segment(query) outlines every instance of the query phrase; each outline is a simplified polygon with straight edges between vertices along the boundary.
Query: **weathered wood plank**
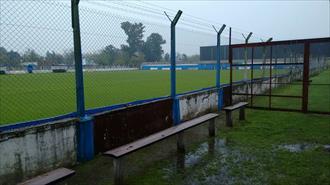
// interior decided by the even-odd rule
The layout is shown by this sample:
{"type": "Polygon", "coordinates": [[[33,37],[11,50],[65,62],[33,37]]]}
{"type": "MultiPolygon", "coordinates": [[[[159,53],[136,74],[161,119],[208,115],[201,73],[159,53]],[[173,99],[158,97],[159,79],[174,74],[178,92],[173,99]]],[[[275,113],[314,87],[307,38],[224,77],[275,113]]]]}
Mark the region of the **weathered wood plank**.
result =
{"type": "Polygon", "coordinates": [[[75,171],[65,168],[59,168],[54,170],[36,177],[34,178],[21,183],[18,185],[46,185],[54,183],[59,181],[76,173],[75,172],[75,171]]]}
{"type": "Polygon", "coordinates": [[[248,105],[248,103],[246,102],[239,102],[239,103],[229,106],[223,108],[224,110],[229,111],[233,111],[234,110],[242,107],[248,105]]]}
{"type": "Polygon", "coordinates": [[[162,140],[166,138],[174,135],[180,132],[185,130],[196,126],[200,124],[215,118],[219,115],[218,114],[212,113],[199,117],[189,121],[187,121],[178,125],[164,130],[156,133],[144,138],[140,139],[136,141],[122,146],[108,151],[103,154],[108,155],[117,158],[121,157],[135,151],[150,145],[154,143],[162,140]]]}

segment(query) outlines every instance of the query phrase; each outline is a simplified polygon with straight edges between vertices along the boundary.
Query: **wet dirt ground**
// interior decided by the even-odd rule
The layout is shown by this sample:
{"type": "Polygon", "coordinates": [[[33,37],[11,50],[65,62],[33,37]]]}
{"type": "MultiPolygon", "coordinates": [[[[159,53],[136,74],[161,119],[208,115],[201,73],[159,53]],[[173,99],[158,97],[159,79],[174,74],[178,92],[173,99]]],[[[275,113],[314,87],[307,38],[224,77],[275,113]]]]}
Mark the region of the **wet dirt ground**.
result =
{"type": "MultiPolygon", "coordinates": [[[[248,121],[242,123],[237,120],[238,115],[234,112],[234,128],[228,128],[224,126],[224,113],[216,121],[217,132],[215,138],[208,138],[208,123],[185,131],[184,140],[186,147],[185,153],[178,153],[176,146],[176,135],[155,144],[128,155],[124,157],[124,184],[133,185],[147,185],[152,184],[163,185],[167,184],[180,185],[202,185],[261,184],[304,184],[305,180],[299,178],[304,176],[317,184],[326,184],[330,180],[326,177],[330,174],[330,169],[327,173],[327,165],[330,161],[330,154],[328,141],[330,141],[325,131],[323,135],[313,141],[307,134],[305,139],[300,135],[296,141],[305,140],[304,142],[288,142],[296,139],[277,139],[278,137],[283,138],[280,134],[285,130],[289,133],[304,133],[300,127],[295,131],[296,125],[292,125],[292,128],[287,125],[275,127],[269,123],[260,126],[248,121]],[[320,181],[314,181],[314,177],[320,181]]],[[[98,155],[94,160],[75,166],[76,175],[59,184],[64,185],[78,184],[84,185],[96,184],[109,185],[113,184],[113,162],[111,158],[106,156],[98,155]]],[[[326,125],[327,116],[322,126],[326,129],[330,129],[329,125],[326,125]]],[[[316,133],[322,131],[322,128],[317,128],[316,133]]],[[[249,114],[246,118],[252,120],[249,114]]],[[[285,117],[282,122],[286,124],[285,117]]],[[[306,129],[306,133],[312,132],[306,129]]],[[[307,180],[305,184],[310,184],[307,180]]]]}

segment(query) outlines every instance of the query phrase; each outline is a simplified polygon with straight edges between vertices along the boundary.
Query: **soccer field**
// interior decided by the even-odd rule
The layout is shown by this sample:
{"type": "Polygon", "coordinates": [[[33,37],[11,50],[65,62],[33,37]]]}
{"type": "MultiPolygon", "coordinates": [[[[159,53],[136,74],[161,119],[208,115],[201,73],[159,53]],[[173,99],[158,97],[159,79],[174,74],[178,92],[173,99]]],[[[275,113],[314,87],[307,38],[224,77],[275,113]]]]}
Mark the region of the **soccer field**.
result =
{"type": "MultiPolygon", "coordinates": [[[[33,120],[55,116],[68,113],[75,112],[76,108],[75,97],[75,80],[74,73],[45,73],[41,74],[32,74],[0,75],[0,95],[1,99],[0,104],[0,124],[12,123],[33,120]]],[[[140,71],[97,72],[84,72],[85,97],[86,109],[106,106],[157,97],[166,96],[170,94],[170,71],[140,71]]],[[[186,70],[184,71],[177,71],[177,92],[181,93],[208,87],[215,86],[215,71],[210,70],[202,71],[201,70],[195,71],[186,70]]],[[[221,70],[221,83],[229,83],[229,70],[221,70]]],[[[236,70],[233,81],[235,81],[243,79],[244,70],[236,70]]],[[[255,70],[255,77],[261,76],[261,71],[255,70]]]]}
{"type": "MultiPolygon", "coordinates": [[[[74,73],[45,73],[41,74],[0,75],[0,95],[1,99],[0,106],[1,113],[0,124],[4,124],[39,119],[73,112],[76,110],[75,95],[75,80],[74,73]]],[[[84,79],[86,108],[92,108],[99,107],[145,99],[170,95],[170,71],[118,71],[116,72],[84,72],[84,79]]],[[[177,71],[177,89],[179,93],[198,89],[213,86],[215,85],[215,71],[177,71]]],[[[227,84],[229,77],[229,71],[222,71],[222,82],[227,84]]]]}

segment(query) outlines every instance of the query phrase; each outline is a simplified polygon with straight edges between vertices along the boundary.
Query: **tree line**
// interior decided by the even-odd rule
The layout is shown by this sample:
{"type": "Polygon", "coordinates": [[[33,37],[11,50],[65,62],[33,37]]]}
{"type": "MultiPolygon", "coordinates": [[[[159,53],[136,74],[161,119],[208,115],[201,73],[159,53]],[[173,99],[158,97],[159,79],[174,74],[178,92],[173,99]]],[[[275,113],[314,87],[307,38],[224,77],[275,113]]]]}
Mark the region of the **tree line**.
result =
{"type": "MultiPolygon", "coordinates": [[[[127,37],[127,44],[123,44],[118,48],[111,44],[96,52],[92,53],[86,53],[83,57],[87,64],[93,64],[102,66],[121,65],[132,66],[136,67],[145,62],[170,62],[170,56],[167,52],[165,55],[162,46],[167,41],[158,33],[151,33],[144,41],[143,39],[145,31],[145,26],[141,23],[132,23],[127,21],[120,24],[127,37]]],[[[7,51],[4,47],[0,47],[0,67],[5,66],[10,69],[20,66],[23,63],[35,63],[39,66],[66,65],[74,65],[74,53],[72,49],[63,53],[63,54],[52,51],[47,51],[45,55],[43,56],[39,54],[34,50],[30,49],[21,54],[15,51],[7,51]]],[[[189,62],[195,62],[199,61],[199,55],[188,56],[185,54],[176,53],[176,57],[178,61],[189,62]]]]}
{"type": "Polygon", "coordinates": [[[118,48],[110,44],[100,51],[95,53],[90,53],[86,55],[86,59],[88,63],[94,63],[100,65],[120,65],[139,66],[143,62],[154,62],[161,61],[163,53],[162,45],[166,43],[162,36],[158,33],[151,33],[146,39],[146,41],[143,40],[145,30],[145,26],[141,23],[131,23],[127,21],[121,23],[121,27],[127,36],[127,45],[123,44],[118,48]]]}
{"type": "Polygon", "coordinates": [[[39,66],[43,66],[62,65],[73,65],[74,63],[74,54],[72,50],[62,53],[64,54],[57,53],[53,51],[47,51],[45,55],[46,56],[43,56],[39,54],[34,50],[33,49],[29,49],[22,54],[12,50],[8,51],[4,47],[0,47],[0,67],[6,67],[9,69],[13,69],[18,67],[25,63],[26,64],[31,63],[35,63],[39,66]]]}

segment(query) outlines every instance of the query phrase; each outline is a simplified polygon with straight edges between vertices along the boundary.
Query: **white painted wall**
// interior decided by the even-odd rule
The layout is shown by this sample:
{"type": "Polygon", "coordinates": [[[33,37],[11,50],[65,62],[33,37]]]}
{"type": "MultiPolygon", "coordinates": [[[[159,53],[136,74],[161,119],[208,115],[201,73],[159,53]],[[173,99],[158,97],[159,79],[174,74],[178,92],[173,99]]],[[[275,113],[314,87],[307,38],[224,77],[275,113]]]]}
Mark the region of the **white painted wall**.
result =
{"type": "Polygon", "coordinates": [[[191,119],[203,114],[216,111],[217,109],[218,94],[216,90],[212,88],[212,90],[194,93],[186,95],[181,96],[179,97],[180,113],[180,119],[183,121],[191,119]]]}
{"type": "Polygon", "coordinates": [[[69,166],[76,163],[76,121],[73,119],[67,119],[59,122],[47,123],[49,124],[2,133],[0,133],[0,184],[14,184],[34,176],[51,170],[61,166],[69,166]]]}

